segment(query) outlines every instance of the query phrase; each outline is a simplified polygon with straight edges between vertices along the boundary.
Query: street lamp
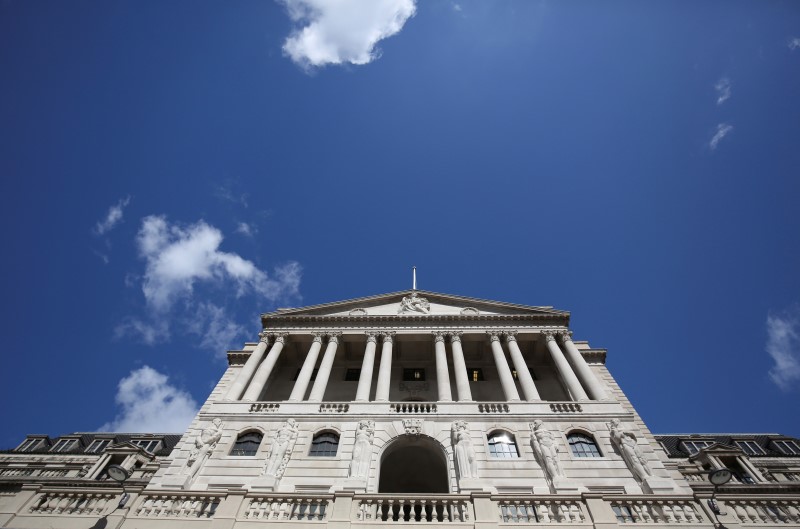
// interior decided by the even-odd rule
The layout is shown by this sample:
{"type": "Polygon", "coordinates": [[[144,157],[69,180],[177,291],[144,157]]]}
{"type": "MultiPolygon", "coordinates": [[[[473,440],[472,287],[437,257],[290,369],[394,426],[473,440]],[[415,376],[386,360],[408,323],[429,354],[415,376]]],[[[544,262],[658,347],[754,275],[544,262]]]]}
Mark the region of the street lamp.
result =
{"type": "Polygon", "coordinates": [[[709,480],[714,486],[712,497],[706,502],[713,513],[716,521],[715,526],[717,526],[721,529],[725,529],[723,525],[719,522],[718,516],[722,514],[715,498],[718,487],[727,483],[732,479],[732,473],[728,468],[715,469],[709,473],[709,480]]]}
{"type": "Polygon", "coordinates": [[[123,489],[123,494],[120,498],[118,505],[118,509],[124,507],[129,498],[129,494],[124,490],[124,483],[130,476],[129,471],[120,465],[112,464],[107,467],[106,470],[107,474],[113,479],[121,484],[123,489]]]}

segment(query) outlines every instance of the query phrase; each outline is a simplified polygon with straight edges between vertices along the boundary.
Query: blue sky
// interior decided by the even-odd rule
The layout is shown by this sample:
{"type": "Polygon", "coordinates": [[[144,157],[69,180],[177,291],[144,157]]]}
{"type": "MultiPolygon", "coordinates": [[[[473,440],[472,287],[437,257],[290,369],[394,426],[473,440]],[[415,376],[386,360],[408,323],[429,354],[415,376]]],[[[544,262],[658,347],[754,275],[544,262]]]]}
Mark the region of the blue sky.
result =
{"type": "Polygon", "coordinates": [[[779,432],[800,437],[800,212],[800,10],[795,2],[610,2],[384,0],[329,9],[319,0],[133,2],[4,1],[0,7],[0,199],[4,248],[2,312],[3,370],[0,446],[13,447],[28,433],[60,434],[101,428],[181,431],[225,368],[224,349],[256,338],[259,312],[407,289],[416,264],[422,289],[570,310],[575,337],[609,349],[608,366],[653,432],[779,432]]]}

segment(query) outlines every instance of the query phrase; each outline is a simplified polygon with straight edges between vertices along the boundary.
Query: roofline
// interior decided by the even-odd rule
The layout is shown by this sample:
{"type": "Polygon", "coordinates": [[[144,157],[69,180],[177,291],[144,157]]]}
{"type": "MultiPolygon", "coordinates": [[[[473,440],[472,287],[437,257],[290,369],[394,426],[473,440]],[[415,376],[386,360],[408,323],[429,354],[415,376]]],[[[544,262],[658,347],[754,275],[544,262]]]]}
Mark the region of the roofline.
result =
{"type": "Polygon", "coordinates": [[[546,311],[553,315],[569,317],[570,312],[554,309],[550,306],[531,306],[464,296],[421,290],[408,289],[399,291],[363,297],[288,309],[283,309],[271,312],[261,314],[262,320],[269,317],[280,316],[290,316],[297,312],[304,311],[313,310],[345,304],[377,300],[382,298],[407,294],[414,292],[421,294],[451,298],[464,301],[476,302],[504,307],[513,309],[546,311]]]}

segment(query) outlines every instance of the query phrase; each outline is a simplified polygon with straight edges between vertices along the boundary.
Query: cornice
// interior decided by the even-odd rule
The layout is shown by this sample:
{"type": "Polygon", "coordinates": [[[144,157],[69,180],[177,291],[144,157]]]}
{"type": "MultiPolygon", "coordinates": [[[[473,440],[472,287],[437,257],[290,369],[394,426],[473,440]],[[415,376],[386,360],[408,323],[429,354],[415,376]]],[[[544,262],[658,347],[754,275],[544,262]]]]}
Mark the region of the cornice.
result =
{"type": "Polygon", "coordinates": [[[531,322],[552,321],[551,326],[567,326],[570,317],[566,314],[522,314],[500,315],[397,315],[338,315],[332,316],[298,315],[294,316],[290,315],[271,314],[262,316],[262,324],[267,328],[304,323],[312,323],[322,326],[326,325],[348,323],[354,326],[367,324],[384,325],[390,322],[397,325],[406,324],[415,324],[431,322],[442,323],[451,322],[461,324],[488,324],[492,322],[531,322]]]}

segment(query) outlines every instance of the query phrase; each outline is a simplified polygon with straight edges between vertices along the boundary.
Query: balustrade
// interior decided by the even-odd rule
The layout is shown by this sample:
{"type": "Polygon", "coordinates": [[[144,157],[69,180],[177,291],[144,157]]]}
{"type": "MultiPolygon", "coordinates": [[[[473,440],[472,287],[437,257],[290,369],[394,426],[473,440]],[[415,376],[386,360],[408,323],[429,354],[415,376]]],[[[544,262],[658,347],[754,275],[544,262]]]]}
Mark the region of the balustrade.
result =
{"type": "Polygon", "coordinates": [[[346,403],[324,403],[320,405],[319,410],[320,413],[348,413],[350,405],[346,403]]]}
{"type": "Polygon", "coordinates": [[[566,412],[571,413],[577,413],[583,411],[581,405],[576,403],[570,402],[561,402],[559,403],[551,403],[550,406],[552,412],[557,413],[562,413],[566,412]]]}
{"type": "Polygon", "coordinates": [[[280,409],[280,404],[276,403],[265,403],[262,402],[258,403],[252,403],[249,409],[249,412],[276,412],[280,409]]]}
{"type": "Polygon", "coordinates": [[[416,496],[406,497],[391,495],[361,495],[355,500],[356,521],[367,522],[420,522],[443,523],[457,523],[470,522],[472,518],[471,511],[471,503],[469,497],[452,495],[429,496],[423,497],[416,496]]]}
{"type": "Polygon", "coordinates": [[[402,402],[398,403],[390,403],[390,410],[397,413],[437,413],[437,406],[435,403],[413,402],[402,402]]]}
{"type": "Polygon", "coordinates": [[[784,524],[793,523],[800,523],[800,500],[724,500],[726,505],[733,510],[739,521],[743,523],[756,523],[760,524],[769,523],[780,523],[784,524]]]}
{"type": "Polygon", "coordinates": [[[582,508],[580,500],[574,499],[540,499],[531,497],[523,498],[501,498],[496,500],[498,505],[500,521],[507,523],[578,524],[586,522],[587,518],[582,508]]]}
{"type": "Polygon", "coordinates": [[[510,411],[510,407],[504,403],[479,403],[478,408],[479,412],[484,413],[507,413],[510,411]]]}
{"type": "Polygon", "coordinates": [[[690,501],[684,500],[654,499],[642,499],[638,500],[615,500],[611,502],[611,507],[620,523],[635,523],[639,524],[660,523],[696,524],[703,521],[703,517],[699,514],[699,510],[690,501]]]}
{"type": "Polygon", "coordinates": [[[332,496],[260,496],[258,497],[250,498],[243,515],[245,520],[256,520],[293,521],[297,520],[310,521],[322,521],[327,518],[328,506],[332,499],[332,496]]]}
{"type": "Polygon", "coordinates": [[[113,502],[117,495],[112,493],[88,493],[59,491],[40,493],[28,511],[33,514],[54,514],[100,515],[110,506],[116,506],[113,502]]]}
{"type": "Polygon", "coordinates": [[[223,498],[219,496],[170,494],[156,494],[144,496],[135,512],[135,516],[142,517],[167,517],[190,518],[212,518],[216,510],[223,498]]]}
{"type": "Polygon", "coordinates": [[[7,477],[32,476],[36,469],[32,468],[8,468],[0,470],[0,476],[7,477]]]}

